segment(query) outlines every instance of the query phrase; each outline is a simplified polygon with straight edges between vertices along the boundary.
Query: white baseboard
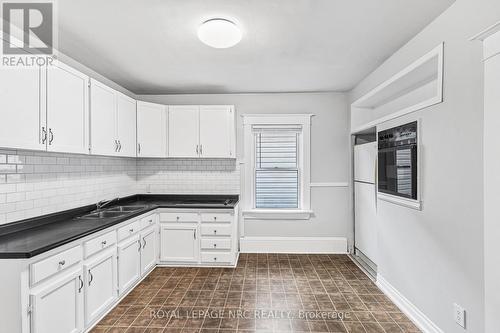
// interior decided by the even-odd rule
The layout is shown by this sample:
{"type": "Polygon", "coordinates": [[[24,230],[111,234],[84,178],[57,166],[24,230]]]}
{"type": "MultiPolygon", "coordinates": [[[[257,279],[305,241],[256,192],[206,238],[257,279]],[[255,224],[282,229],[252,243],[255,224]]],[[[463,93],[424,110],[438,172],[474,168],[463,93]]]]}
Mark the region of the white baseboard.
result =
{"type": "Polygon", "coordinates": [[[312,253],[335,254],[339,253],[343,254],[347,253],[347,239],[343,237],[242,237],[240,240],[240,252],[245,253],[312,253]]]}
{"type": "Polygon", "coordinates": [[[378,273],[376,284],[407,317],[421,330],[425,333],[444,333],[436,324],[431,321],[428,317],[406,298],[386,280],[378,273]]]}

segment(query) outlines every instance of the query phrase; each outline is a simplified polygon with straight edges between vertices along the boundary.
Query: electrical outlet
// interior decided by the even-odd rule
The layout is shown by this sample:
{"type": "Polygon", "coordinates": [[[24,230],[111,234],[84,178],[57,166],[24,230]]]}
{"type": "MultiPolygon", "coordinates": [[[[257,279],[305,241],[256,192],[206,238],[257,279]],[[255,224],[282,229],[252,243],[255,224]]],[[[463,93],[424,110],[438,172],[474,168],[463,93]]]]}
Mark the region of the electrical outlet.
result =
{"type": "Polygon", "coordinates": [[[454,310],[454,319],[457,324],[462,327],[465,328],[466,323],[465,319],[466,313],[464,308],[463,308],[459,305],[455,303],[453,304],[454,310]]]}

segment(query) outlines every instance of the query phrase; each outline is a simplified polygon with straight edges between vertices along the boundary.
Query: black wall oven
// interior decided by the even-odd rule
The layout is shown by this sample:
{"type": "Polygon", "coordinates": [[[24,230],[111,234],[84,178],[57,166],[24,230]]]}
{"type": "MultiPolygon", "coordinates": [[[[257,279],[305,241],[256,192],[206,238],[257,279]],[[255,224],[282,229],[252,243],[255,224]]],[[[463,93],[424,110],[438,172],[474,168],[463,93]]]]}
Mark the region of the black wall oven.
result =
{"type": "Polygon", "coordinates": [[[378,191],[384,193],[411,199],[417,199],[417,121],[400,126],[379,132],[378,133],[378,191]]]}

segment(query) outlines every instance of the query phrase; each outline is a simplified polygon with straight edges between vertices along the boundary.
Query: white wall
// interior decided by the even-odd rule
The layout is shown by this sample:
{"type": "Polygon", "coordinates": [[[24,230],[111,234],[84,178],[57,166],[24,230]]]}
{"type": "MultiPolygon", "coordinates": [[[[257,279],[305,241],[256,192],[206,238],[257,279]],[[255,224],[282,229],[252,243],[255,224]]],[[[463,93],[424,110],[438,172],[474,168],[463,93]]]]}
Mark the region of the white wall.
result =
{"type": "MultiPolygon", "coordinates": [[[[311,136],[311,182],[348,182],[349,172],[349,136],[348,131],[349,125],[346,95],[341,93],[305,93],[271,94],[224,94],[202,95],[146,95],[138,96],[139,99],[171,105],[180,104],[234,104],[237,114],[237,141],[238,159],[242,160],[243,147],[242,140],[243,139],[241,114],[280,113],[313,113],[311,136]]],[[[245,230],[245,236],[264,237],[347,237],[351,239],[352,229],[351,225],[350,192],[348,187],[320,187],[312,188],[311,199],[311,205],[315,215],[311,220],[303,221],[246,221],[244,226],[245,230]]]]}
{"type": "Polygon", "coordinates": [[[482,51],[480,43],[470,42],[469,38],[500,19],[500,2],[496,0],[473,1],[459,0],[358,85],[351,93],[352,102],[430,50],[441,42],[445,41],[444,68],[444,103],[420,111],[397,120],[394,124],[420,119],[422,127],[422,190],[423,208],[421,212],[379,201],[379,254],[378,271],[392,285],[422,311],[445,332],[465,332],[453,320],[452,304],[456,302],[467,310],[467,332],[484,332],[483,216],[482,153],[483,117],[483,80],[482,51]]]}

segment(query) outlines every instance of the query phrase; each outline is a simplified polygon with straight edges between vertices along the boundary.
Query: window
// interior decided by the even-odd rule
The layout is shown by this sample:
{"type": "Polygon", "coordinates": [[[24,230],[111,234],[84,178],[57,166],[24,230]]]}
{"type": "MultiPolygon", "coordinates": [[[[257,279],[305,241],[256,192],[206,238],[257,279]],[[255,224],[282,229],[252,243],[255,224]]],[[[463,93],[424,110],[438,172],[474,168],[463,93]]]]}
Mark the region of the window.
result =
{"type": "Polygon", "coordinates": [[[255,208],[289,208],[299,209],[299,177],[298,150],[299,132],[286,129],[276,128],[263,129],[254,127],[255,143],[255,208]]]}
{"type": "Polygon", "coordinates": [[[243,211],[245,218],[266,219],[308,219],[310,215],[310,121],[311,115],[307,114],[287,115],[255,115],[243,115],[245,157],[244,168],[243,203],[243,211]]]}

